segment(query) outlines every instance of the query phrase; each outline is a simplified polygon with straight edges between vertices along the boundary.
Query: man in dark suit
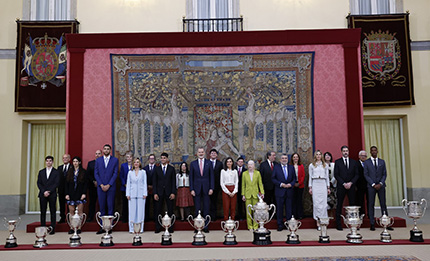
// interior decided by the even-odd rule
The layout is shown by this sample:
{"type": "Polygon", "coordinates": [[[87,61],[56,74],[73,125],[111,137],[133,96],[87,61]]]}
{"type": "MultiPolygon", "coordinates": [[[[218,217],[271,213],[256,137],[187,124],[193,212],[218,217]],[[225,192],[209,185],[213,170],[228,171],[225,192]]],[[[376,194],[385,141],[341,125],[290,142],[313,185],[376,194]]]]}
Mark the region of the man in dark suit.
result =
{"type": "MultiPolygon", "coordinates": [[[[386,198],[385,189],[386,185],[385,182],[387,175],[386,169],[386,165],[384,160],[377,157],[378,151],[376,146],[372,146],[370,149],[371,158],[367,159],[364,163],[364,175],[366,179],[367,183],[368,191],[368,213],[371,225],[370,230],[374,231],[375,229],[374,207],[376,194],[378,194],[378,198],[380,203],[381,209],[381,214],[385,214],[388,215],[386,203],[386,198]]],[[[393,230],[393,227],[387,227],[388,230],[393,230]]]]}
{"type": "Polygon", "coordinates": [[[221,171],[223,168],[223,163],[217,159],[218,155],[218,151],[215,149],[211,149],[210,152],[210,161],[213,168],[214,180],[214,189],[213,193],[210,197],[211,204],[210,205],[210,212],[211,220],[214,221],[217,219],[217,213],[218,197],[221,192],[220,179],[220,175],[221,171]]]}
{"type": "Polygon", "coordinates": [[[121,219],[123,223],[128,223],[128,200],[125,193],[126,192],[126,188],[128,172],[132,169],[133,156],[133,152],[129,151],[128,151],[125,156],[126,156],[126,162],[122,164],[121,163],[120,172],[120,178],[121,186],[120,188],[122,200],[122,214],[121,219]]]}
{"type": "MultiPolygon", "coordinates": [[[[87,222],[92,222],[95,215],[96,204],[97,200],[97,182],[94,176],[95,162],[95,160],[93,160],[88,162],[86,171],[88,180],[89,196],[89,210],[87,222]]],[[[101,150],[96,150],[95,155],[95,159],[99,158],[102,154],[101,150]]]]}
{"type": "MultiPolygon", "coordinates": [[[[148,165],[147,165],[143,168],[146,172],[147,178],[147,186],[148,195],[145,202],[145,221],[147,221],[151,220],[150,211],[150,206],[152,201],[153,203],[153,180],[152,182],[155,165],[156,159],[156,158],[154,154],[150,154],[148,157],[148,165]]],[[[155,215],[155,206],[154,204],[153,211],[153,215],[155,215]]],[[[154,220],[158,220],[158,217],[155,217],[154,220]]]]}
{"type": "MultiPolygon", "coordinates": [[[[155,233],[159,233],[161,229],[161,225],[158,221],[158,216],[163,213],[162,210],[164,202],[166,202],[167,210],[169,216],[171,217],[173,213],[173,209],[174,201],[176,193],[176,175],[174,167],[168,164],[168,153],[162,152],[160,158],[161,165],[155,167],[152,179],[154,200],[155,206],[155,215],[154,215],[156,226],[155,233]]],[[[173,232],[173,226],[169,228],[169,232],[173,232]]]]}
{"type": "MultiPolygon", "coordinates": [[[[238,173],[239,182],[238,183],[238,195],[242,195],[241,191],[242,187],[242,174],[247,170],[245,166],[244,165],[244,158],[240,157],[237,160],[237,165],[236,169],[238,173]]],[[[237,199],[237,209],[236,220],[242,220],[246,218],[246,215],[245,206],[244,202],[240,196],[238,196],[237,199]]]]}
{"type": "MultiPolygon", "coordinates": [[[[109,144],[105,144],[103,148],[103,156],[96,159],[95,166],[95,177],[98,185],[97,190],[100,209],[101,216],[106,215],[106,206],[108,210],[107,215],[114,215],[114,207],[116,187],[116,181],[118,174],[119,162],[117,158],[110,155],[111,151],[111,147],[109,144]]],[[[100,229],[97,233],[98,234],[104,233],[104,229],[100,229]]]]}
{"type": "Polygon", "coordinates": [[[51,156],[47,156],[45,159],[46,168],[39,171],[38,175],[37,184],[39,191],[38,195],[40,204],[40,220],[41,226],[46,226],[46,216],[47,206],[49,202],[49,204],[51,223],[52,230],[51,230],[50,234],[55,234],[56,220],[56,208],[57,192],[57,188],[59,184],[60,178],[60,173],[56,169],[52,167],[54,158],[51,156]]]}
{"type": "Polygon", "coordinates": [[[61,174],[60,177],[58,189],[59,206],[60,210],[60,219],[58,223],[65,223],[66,213],[67,213],[65,195],[66,197],[65,190],[65,186],[67,173],[70,168],[71,164],[70,165],[71,156],[68,154],[64,154],[62,158],[63,164],[59,166],[58,165],[57,171],[61,174]]]}
{"type": "Polygon", "coordinates": [[[292,215],[292,210],[293,190],[295,182],[296,176],[294,167],[292,165],[288,165],[288,154],[282,154],[281,159],[281,164],[274,165],[274,170],[272,176],[272,181],[274,184],[275,190],[275,194],[277,209],[277,222],[278,226],[277,231],[282,231],[284,228],[283,220],[284,216],[284,206],[287,220],[291,219],[292,215]]]}
{"type": "Polygon", "coordinates": [[[358,169],[358,165],[357,161],[349,158],[349,148],[345,145],[341,147],[342,157],[335,161],[334,175],[337,181],[337,189],[336,193],[337,197],[336,220],[336,226],[337,230],[342,230],[342,224],[341,215],[343,207],[343,202],[346,195],[348,196],[349,201],[349,205],[352,206],[355,204],[355,185],[359,177],[358,169]]]}
{"type": "Polygon", "coordinates": [[[366,208],[367,210],[366,203],[366,199],[368,198],[367,194],[367,182],[364,176],[364,163],[367,159],[367,153],[365,150],[361,150],[358,155],[359,159],[358,166],[359,174],[359,178],[357,181],[356,199],[355,201],[357,206],[360,206],[360,215],[365,214],[366,214],[366,208]]]}
{"type": "Polygon", "coordinates": [[[275,162],[276,158],[276,153],[273,151],[271,151],[266,153],[266,161],[262,162],[259,169],[261,175],[265,193],[265,197],[264,199],[266,203],[270,205],[270,204],[275,203],[274,192],[274,185],[272,181],[272,176],[274,168],[274,167],[279,163],[275,162]]]}
{"type": "MultiPolygon", "coordinates": [[[[200,147],[197,152],[198,159],[191,162],[190,167],[190,189],[191,193],[194,198],[195,208],[197,217],[199,211],[203,208],[202,214],[204,218],[209,215],[210,203],[210,197],[213,193],[214,187],[214,179],[213,168],[210,161],[204,158],[205,154],[204,148],[200,147]]],[[[206,225],[203,232],[209,232],[209,231],[206,225]]]]}

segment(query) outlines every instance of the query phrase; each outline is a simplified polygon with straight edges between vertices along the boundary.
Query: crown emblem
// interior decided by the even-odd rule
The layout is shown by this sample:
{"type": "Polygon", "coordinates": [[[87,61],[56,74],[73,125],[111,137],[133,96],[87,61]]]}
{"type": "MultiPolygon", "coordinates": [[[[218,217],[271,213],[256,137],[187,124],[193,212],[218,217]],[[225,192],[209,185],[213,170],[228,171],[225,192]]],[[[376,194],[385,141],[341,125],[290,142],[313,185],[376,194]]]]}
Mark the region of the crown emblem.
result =
{"type": "Polygon", "coordinates": [[[36,38],[33,40],[33,44],[37,49],[42,48],[44,48],[55,49],[59,42],[58,43],[58,39],[51,37],[47,37],[49,36],[45,33],[44,37],[40,37],[36,38]]]}

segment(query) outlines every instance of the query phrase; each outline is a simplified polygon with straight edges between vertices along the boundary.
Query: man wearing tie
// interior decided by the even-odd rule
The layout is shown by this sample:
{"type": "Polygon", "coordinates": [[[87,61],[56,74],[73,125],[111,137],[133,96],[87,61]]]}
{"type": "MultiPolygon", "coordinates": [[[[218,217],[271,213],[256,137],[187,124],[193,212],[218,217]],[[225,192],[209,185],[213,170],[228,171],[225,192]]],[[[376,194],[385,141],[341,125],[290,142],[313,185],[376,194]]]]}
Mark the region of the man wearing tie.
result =
{"type": "MultiPolygon", "coordinates": [[[[242,195],[242,191],[241,193],[242,187],[242,174],[247,170],[245,166],[244,165],[244,158],[240,157],[237,160],[237,166],[236,168],[238,172],[239,183],[238,184],[238,195],[242,195]]],[[[244,202],[240,196],[238,196],[237,199],[237,209],[236,220],[241,220],[245,219],[246,215],[245,206],[244,202]]]]}
{"type": "Polygon", "coordinates": [[[218,194],[219,195],[221,191],[220,180],[220,175],[221,171],[223,168],[223,163],[217,159],[218,153],[219,152],[215,149],[211,149],[210,152],[210,161],[213,168],[214,180],[214,189],[213,193],[210,197],[211,204],[210,205],[210,212],[211,220],[214,221],[216,220],[217,216],[218,194]]]}
{"type": "MultiPolygon", "coordinates": [[[[213,193],[214,187],[214,179],[213,168],[210,161],[204,158],[205,154],[204,148],[200,147],[197,152],[198,159],[191,162],[190,167],[190,188],[191,194],[194,198],[195,208],[197,217],[199,211],[203,208],[202,214],[204,218],[209,214],[210,204],[210,197],[213,193]]],[[[203,232],[209,232],[209,231],[206,225],[203,232]]]]}
{"type": "MultiPolygon", "coordinates": [[[[173,213],[173,209],[174,201],[176,193],[176,175],[174,167],[168,164],[168,153],[163,152],[160,157],[161,164],[155,167],[153,175],[153,180],[152,182],[153,186],[153,190],[155,209],[155,215],[154,215],[156,227],[155,229],[155,233],[159,233],[161,229],[161,225],[158,221],[158,216],[165,213],[162,210],[165,201],[166,202],[167,210],[169,216],[171,217],[173,213]]],[[[173,233],[173,226],[169,228],[169,232],[173,233]]]]}
{"type": "Polygon", "coordinates": [[[126,188],[128,172],[132,169],[133,154],[130,150],[125,154],[127,162],[121,164],[120,171],[120,177],[121,185],[120,189],[122,198],[122,222],[124,223],[128,223],[128,200],[126,196],[126,188]]]}
{"type": "Polygon", "coordinates": [[[335,161],[334,175],[337,182],[337,189],[336,193],[337,197],[336,218],[336,230],[342,230],[342,224],[341,215],[343,207],[343,202],[346,195],[348,195],[349,205],[352,206],[355,204],[355,185],[359,177],[358,169],[358,165],[357,161],[349,158],[349,148],[345,145],[341,147],[342,157],[335,161]]]}
{"type": "Polygon", "coordinates": [[[367,194],[367,182],[364,176],[364,163],[367,159],[367,153],[365,150],[361,150],[358,155],[359,159],[358,166],[359,174],[359,178],[357,181],[356,200],[356,205],[361,207],[360,210],[360,215],[365,214],[366,214],[366,203],[365,199],[368,198],[367,194]]]}
{"type": "Polygon", "coordinates": [[[38,175],[37,184],[39,191],[38,198],[39,196],[40,210],[40,220],[41,226],[46,226],[46,216],[47,206],[49,202],[49,204],[51,223],[52,230],[51,230],[50,234],[55,234],[56,218],[56,205],[57,193],[56,191],[59,184],[60,176],[61,175],[56,169],[52,167],[54,158],[51,156],[47,156],[45,159],[46,168],[39,171],[38,175]]]}
{"type": "Polygon", "coordinates": [[[277,164],[274,168],[272,176],[272,181],[275,187],[275,194],[277,209],[277,222],[278,226],[277,231],[282,231],[284,228],[283,220],[284,216],[284,206],[287,220],[291,219],[292,215],[292,210],[293,190],[295,182],[295,171],[293,166],[288,164],[288,154],[282,154],[281,159],[281,164],[277,164]]]}
{"type": "Polygon", "coordinates": [[[262,177],[263,185],[264,185],[265,197],[265,202],[270,205],[270,204],[275,203],[274,194],[274,185],[272,181],[272,176],[274,168],[274,167],[279,163],[275,162],[276,158],[276,153],[273,151],[269,151],[271,152],[267,152],[266,156],[267,160],[261,163],[259,170],[262,177]]]}
{"type": "Polygon", "coordinates": [[[102,156],[102,151],[100,150],[96,150],[95,155],[95,159],[94,160],[88,162],[86,171],[88,180],[89,194],[89,210],[88,215],[87,222],[92,222],[94,217],[95,213],[97,198],[97,182],[94,175],[95,165],[95,160],[96,159],[102,156]]]}
{"type": "Polygon", "coordinates": [[[59,205],[60,209],[60,218],[59,223],[65,223],[66,213],[65,186],[67,173],[70,167],[70,162],[71,156],[68,154],[64,154],[62,158],[63,164],[63,165],[58,166],[57,170],[61,173],[58,188],[59,205]]]}
{"type": "MultiPolygon", "coordinates": [[[[150,214],[150,207],[153,197],[153,182],[152,182],[154,170],[155,166],[156,158],[154,154],[150,154],[148,157],[148,165],[147,165],[143,168],[146,172],[147,178],[147,186],[148,195],[146,199],[145,206],[145,222],[149,221],[151,219],[150,214]]],[[[155,205],[153,208],[153,215],[155,215],[155,205]]],[[[158,220],[158,217],[155,217],[154,220],[158,220]]]]}
{"type": "MultiPolygon", "coordinates": [[[[116,179],[118,175],[118,159],[110,155],[111,151],[111,147],[109,144],[105,144],[103,148],[103,156],[96,159],[95,170],[95,177],[98,185],[97,189],[98,197],[100,208],[101,216],[106,215],[106,206],[108,210],[107,215],[114,215],[114,208],[116,185],[116,179]]],[[[97,233],[98,234],[104,233],[104,229],[100,229],[97,233]]]]}
{"type": "MultiPolygon", "coordinates": [[[[374,231],[375,229],[374,207],[376,194],[378,194],[378,198],[380,203],[381,209],[381,214],[385,214],[388,215],[386,203],[386,198],[385,189],[386,185],[385,182],[387,175],[385,161],[377,157],[378,151],[377,146],[372,146],[370,149],[371,158],[367,159],[364,163],[364,175],[366,179],[367,183],[368,191],[368,213],[371,225],[370,230],[374,231]]],[[[388,230],[393,230],[393,227],[387,227],[388,230]]]]}

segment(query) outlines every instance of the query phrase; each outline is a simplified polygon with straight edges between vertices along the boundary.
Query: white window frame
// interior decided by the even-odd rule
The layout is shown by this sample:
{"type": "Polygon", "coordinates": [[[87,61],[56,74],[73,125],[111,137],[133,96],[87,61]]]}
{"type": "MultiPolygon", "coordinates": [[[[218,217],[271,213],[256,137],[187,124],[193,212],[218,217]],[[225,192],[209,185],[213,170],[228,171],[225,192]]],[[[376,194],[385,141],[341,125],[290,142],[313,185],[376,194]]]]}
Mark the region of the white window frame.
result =
{"type": "Polygon", "coordinates": [[[240,0],[227,0],[227,6],[223,8],[227,8],[227,13],[228,13],[227,17],[219,17],[216,12],[217,8],[217,3],[221,3],[216,0],[204,0],[206,1],[198,0],[186,0],[186,18],[191,19],[202,19],[213,18],[211,19],[218,18],[236,18],[240,17],[240,13],[239,6],[240,0]],[[209,2],[209,17],[204,16],[199,10],[202,4],[209,2]]]}
{"type": "Polygon", "coordinates": [[[369,10],[360,10],[359,6],[359,2],[364,0],[350,0],[350,11],[351,15],[371,15],[386,14],[388,13],[383,13],[379,11],[378,4],[379,2],[383,1],[388,2],[389,6],[389,12],[388,14],[403,13],[403,0],[370,0],[370,9],[371,7],[370,13],[366,12],[369,10]]]}
{"type": "Polygon", "coordinates": [[[74,20],[76,16],[77,8],[77,0],[23,0],[23,20],[38,21],[57,21],[74,20]],[[38,9],[38,4],[43,4],[48,6],[48,12],[44,14],[39,10],[38,9]]]}

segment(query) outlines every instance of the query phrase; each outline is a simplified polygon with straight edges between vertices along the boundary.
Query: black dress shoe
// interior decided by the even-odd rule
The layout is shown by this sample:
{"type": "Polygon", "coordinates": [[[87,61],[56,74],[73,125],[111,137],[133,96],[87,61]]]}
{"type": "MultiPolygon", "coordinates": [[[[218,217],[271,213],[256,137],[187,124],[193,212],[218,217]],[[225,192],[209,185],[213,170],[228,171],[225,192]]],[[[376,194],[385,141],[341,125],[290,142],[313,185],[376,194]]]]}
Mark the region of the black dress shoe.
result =
{"type": "Polygon", "coordinates": [[[279,227],[278,226],[277,231],[282,231],[283,229],[283,227],[279,227]]]}
{"type": "Polygon", "coordinates": [[[50,233],[48,234],[53,235],[55,234],[55,229],[52,229],[50,233]]]}
{"type": "Polygon", "coordinates": [[[209,229],[208,228],[204,228],[203,230],[205,233],[209,233],[209,229]]]}
{"type": "Polygon", "coordinates": [[[375,231],[375,225],[371,225],[370,228],[371,231],[375,231]]]}
{"type": "Polygon", "coordinates": [[[97,234],[101,234],[105,233],[104,229],[100,229],[100,230],[95,233],[97,234]]]}
{"type": "Polygon", "coordinates": [[[341,226],[337,226],[336,229],[339,231],[343,231],[343,228],[341,226]]]}
{"type": "Polygon", "coordinates": [[[68,232],[68,234],[73,234],[74,232],[74,230],[70,229],[68,232]]]}
{"type": "Polygon", "coordinates": [[[108,231],[108,234],[112,234],[112,229],[108,231]]]}
{"type": "Polygon", "coordinates": [[[393,231],[394,229],[395,228],[389,227],[387,227],[387,230],[393,231]]]}
{"type": "Polygon", "coordinates": [[[174,230],[172,229],[168,229],[169,233],[174,233],[174,230]]]}
{"type": "Polygon", "coordinates": [[[77,232],[77,234],[81,234],[81,229],[78,229],[77,232]]]}
{"type": "Polygon", "coordinates": [[[61,218],[58,223],[65,223],[66,222],[65,219],[61,218]]]}
{"type": "Polygon", "coordinates": [[[86,222],[93,222],[93,221],[92,217],[91,219],[87,219],[86,222]]]}
{"type": "Polygon", "coordinates": [[[157,234],[160,233],[160,229],[157,229],[153,232],[157,234]]]}

